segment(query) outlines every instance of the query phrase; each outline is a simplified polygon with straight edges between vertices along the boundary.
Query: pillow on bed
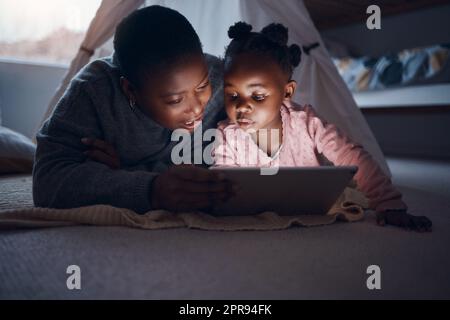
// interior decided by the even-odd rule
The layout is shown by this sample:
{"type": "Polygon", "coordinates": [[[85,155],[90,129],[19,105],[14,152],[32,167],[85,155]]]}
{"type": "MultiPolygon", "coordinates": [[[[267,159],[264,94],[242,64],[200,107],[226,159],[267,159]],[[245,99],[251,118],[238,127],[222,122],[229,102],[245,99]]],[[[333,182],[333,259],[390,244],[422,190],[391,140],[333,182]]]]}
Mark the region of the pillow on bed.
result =
{"type": "Polygon", "coordinates": [[[34,156],[36,147],[30,139],[23,135],[0,125],[0,174],[11,173],[31,173],[32,169],[34,156]]]}
{"type": "Polygon", "coordinates": [[[355,92],[382,89],[392,87],[450,82],[450,44],[442,44],[433,46],[404,50],[391,54],[386,54],[380,57],[365,57],[353,58],[349,57],[339,58],[334,58],[333,60],[340,74],[351,91],[355,92]]]}

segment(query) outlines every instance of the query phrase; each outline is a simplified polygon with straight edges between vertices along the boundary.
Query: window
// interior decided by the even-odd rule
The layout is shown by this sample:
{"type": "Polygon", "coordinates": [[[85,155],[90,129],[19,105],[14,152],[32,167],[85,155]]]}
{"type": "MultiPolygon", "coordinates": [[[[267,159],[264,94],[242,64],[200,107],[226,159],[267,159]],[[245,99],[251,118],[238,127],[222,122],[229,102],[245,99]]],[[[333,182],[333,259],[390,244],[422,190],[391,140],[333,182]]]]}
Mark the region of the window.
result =
{"type": "Polygon", "coordinates": [[[86,31],[100,4],[101,0],[0,0],[0,58],[23,60],[35,62],[54,63],[68,65],[81,44],[86,31]]]}

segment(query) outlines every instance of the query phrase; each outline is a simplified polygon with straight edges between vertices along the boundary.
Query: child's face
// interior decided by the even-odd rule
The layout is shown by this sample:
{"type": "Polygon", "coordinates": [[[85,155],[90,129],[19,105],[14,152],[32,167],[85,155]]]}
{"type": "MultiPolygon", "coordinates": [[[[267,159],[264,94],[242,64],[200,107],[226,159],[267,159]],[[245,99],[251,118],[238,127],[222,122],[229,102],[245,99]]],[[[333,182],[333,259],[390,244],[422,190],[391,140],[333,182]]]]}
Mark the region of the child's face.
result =
{"type": "Polygon", "coordinates": [[[231,121],[236,123],[244,130],[253,130],[279,128],[281,123],[280,107],[285,99],[290,99],[295,89],[295,81],[289,81],[289,78],[277,63],[271,60],[255,54],[246,54],[236,56],[227,69],[224,76],[224,83],[225,105],[227,114],[231,121]]]}
{"type": "Polygon", "coordinates": [[[211,86],[209,81],[208,68],[205,60],[202,55],[185,57],[182,61],[173,65],[168,68],[164,68],[150,75],[142,86],[134,91],[136,102],[140,109],[158,123],[164,127],[172,130],[183,128],[192,132],[201,122],[204,110],[211,96],[211,86]]]}

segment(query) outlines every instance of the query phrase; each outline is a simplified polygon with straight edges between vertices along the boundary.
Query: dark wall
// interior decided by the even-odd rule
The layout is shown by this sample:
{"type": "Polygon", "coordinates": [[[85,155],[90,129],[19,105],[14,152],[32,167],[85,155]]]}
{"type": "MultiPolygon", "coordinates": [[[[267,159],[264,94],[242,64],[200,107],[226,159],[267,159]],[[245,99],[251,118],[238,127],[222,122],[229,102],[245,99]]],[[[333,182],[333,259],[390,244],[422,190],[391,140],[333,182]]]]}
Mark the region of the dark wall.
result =
{"type": "Polygon", "coordinates": [[[420,157],[446,159],[450,159],[450,106],[428,106],[424,107],[411,107],[362,109],[363,113],[375,135],[385,155],[420,157]]]}
{"type": "Polygon", "coordinates": [[[379,56],[390,52],[394,52],[405,49],[423,46],[427,46],[444,43],[450,43],[450,5],[445,5],[392,16],[383,17],[383,11],[381,11],[381,30],[368,30],[366,26],[366,20],[362,20],[360,23],[348,26],[326,30],[320,33],[325,39],[329,39],[346,45],[352,54],[357,55],[379,56]]]}

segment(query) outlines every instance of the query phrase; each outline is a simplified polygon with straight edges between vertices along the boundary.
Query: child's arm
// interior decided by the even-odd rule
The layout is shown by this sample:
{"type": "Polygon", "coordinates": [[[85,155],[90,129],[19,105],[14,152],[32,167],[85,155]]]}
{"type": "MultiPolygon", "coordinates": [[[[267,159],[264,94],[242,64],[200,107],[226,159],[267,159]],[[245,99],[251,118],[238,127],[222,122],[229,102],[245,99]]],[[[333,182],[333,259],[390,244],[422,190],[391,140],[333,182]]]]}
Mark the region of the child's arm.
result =
{"type": "Polygon", "coordinates": [[[336,165],[354,165],[358,166],[358,171],[355,177],[358,187],[366,196],[369,200],[369,207],[377,211],[377,220],[380,225],[389,224],[422,231],[431,229],[431,221],[425,217],[417,217],[407,214],[407,206],[402,200],[402,195],[393,185],[389,177],[385,175],[377,163],[362,146],[354,143],[339,131],[336,126],[329,124],[317,117],[311,107],[306,107],[308,131],[315,144],[318,152],[321,153],[336,165]]]}

